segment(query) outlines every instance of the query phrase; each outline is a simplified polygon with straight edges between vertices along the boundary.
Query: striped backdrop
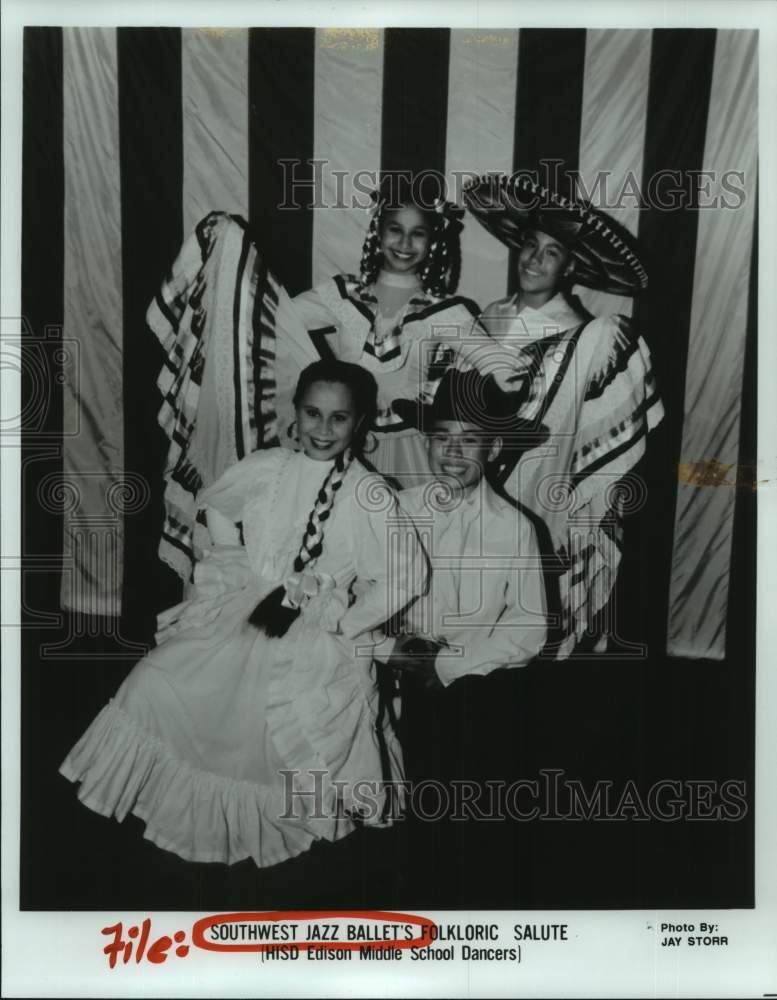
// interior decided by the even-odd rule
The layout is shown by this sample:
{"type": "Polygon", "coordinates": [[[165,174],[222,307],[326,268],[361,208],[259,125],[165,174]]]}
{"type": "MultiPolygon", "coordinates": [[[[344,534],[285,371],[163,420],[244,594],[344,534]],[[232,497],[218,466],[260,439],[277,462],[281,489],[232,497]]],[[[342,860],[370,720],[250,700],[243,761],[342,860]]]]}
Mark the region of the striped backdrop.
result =
{"type": "MultiPolygon", "coordinates": [[[[356,269],[367,217],[363,207],[348,207],[378,169],[435,170],[445,174],[455,195],[462,177],[474,172],[532,169],[542,157],[578,171],[595,204],[626,186],[632,195],[611,211],[640,237],[651,285],[636,305],[636,320],[651,349],[669,418],[652,474],[662,485],[665,508],[655,530],[656,558],[664,568],[666,636],[670,653],[686,656],[723,657],[736,488],[726,485],[736,478],[746,333],[753,320],[752,260],[756,193],[757,33],[752,31],[535,29],[482,31],[435,29],[27,29],[25,33],[23,249],[23,304],[33,340],[61,323],[64,342],[79,345],[64,360],[61,426],[79,428],[63,442],[60,475],[64,550],[63,605],[87,615],[142,614],[170,600],[169,585],[154,567],[161,515],[158,480],[164,445],[155,423],[160,352],[145,324],[145,311],[183,239],[204,214],[218,208],[250,219],[280,280],[293,295],[337,271],[356,269]],[[638,191],[663,173],[657,196],[686,198],[683,209],[639,204],[638,191]],[[347,206],[289,209],[292,182],[299,199],[347,206]],[[694,188],[688,171],[716,171],[713,178],[694,188]],[[700,207],[722,193],[737,209],[700,207]],[[600,171],[609,171],[606,189],[594,185],[600,171]],[[710,488],[710,468],[723,486],[710,488]]],[[[509,252],[472,222],[464,231],[461,293],[484,305],[512,290],[509,252]]],[[[582,291],[593,312],[632,312],[633,302],[582,291]]]]}

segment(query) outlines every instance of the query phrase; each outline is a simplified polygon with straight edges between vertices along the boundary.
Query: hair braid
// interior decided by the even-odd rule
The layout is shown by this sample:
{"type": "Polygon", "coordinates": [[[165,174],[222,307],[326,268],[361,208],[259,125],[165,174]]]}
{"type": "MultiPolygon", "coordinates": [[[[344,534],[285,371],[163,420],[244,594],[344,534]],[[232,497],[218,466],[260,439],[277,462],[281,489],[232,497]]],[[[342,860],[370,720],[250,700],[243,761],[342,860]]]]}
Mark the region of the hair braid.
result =
{"type": "Polygon", "coordinates": [[[295,558],[293,566],[295,572],[302,572],[306,566],[311,566],[321,554],[323,539],[323,523],[329,518],[336,494],[341,487],[346,473],[353,458],[352,450],[348,449],[338,455],[333,466],[318,493],[315,504],[310,513],[299,552],[295,558]]]}
{"type": "Polygon", "coordinates": [[[376,281],[380,269],[381,257],[380,243],[381,239],[380,229],[381,229],[385,203],[380,202],[371,219],[362,248],[360,264],[360,287],[365,288],[376,281]]]}
{"type": "MultiPolygon", "coordinates": [[[[293,569],[295,573],[301,573],[306,569],[311,569],[322,552],[324,533],[323,525],[329,517],[337,494],[341,487],[354,456],[353,449],[349,448],[339,454],[318,492],[315,503],[310,512],[299,550],[294,560],[293,569]]],[[[271,592],[256,606],[248,619],[249,623],[264,631],[268,637],[282,637],[300,613],[300,607],[289,605],[286,586],[282,585],[271,592]]]]}
{"type": "Polygon", "coordinates": [[[419,276],[424,291],[440,298],[453,294],[458,286],[461,266],[460,234],[462,227],[452,207],[444,203],[441,211],[435,213],[435,227],[427,256],[420,271],[419,276]]]}

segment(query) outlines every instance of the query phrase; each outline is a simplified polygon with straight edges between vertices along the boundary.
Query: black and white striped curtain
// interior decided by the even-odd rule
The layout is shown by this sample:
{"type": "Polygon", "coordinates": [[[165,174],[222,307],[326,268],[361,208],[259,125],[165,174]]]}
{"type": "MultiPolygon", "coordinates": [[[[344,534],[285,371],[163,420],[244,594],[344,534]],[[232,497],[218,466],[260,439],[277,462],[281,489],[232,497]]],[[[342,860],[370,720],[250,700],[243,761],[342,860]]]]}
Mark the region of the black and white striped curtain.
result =
{"type": "MultiPolygon", "coordinates": [[[[148,424],[159,360],[144,314],[185,236],[210,209],[226,210],[249,218],[279,278],[293,294],[338,271],[357,269],[366,218],[364,193],[379,170],[439,171],[454,198],[468,174],[536,168],[541,159],[578,173],[581,189],[638,234],[651,283],[638,303],[593,293],[582,295],[592,312],[632,312],[650,346],[670,422],[666,475],[678,478],[675,509],[665,511],[671,566],[668,641],[674,655],[723,657],[735,488],[745,341],[752,290],[757,158],[757,32],[728,30],[168,29],[31,28],[25,32],[23,300],[33,340],[61,323],[64,532],[63,606],[102,616],[116,615],[142,584],[127,571],[128,560],[154,560],[153,510],[144,522],[142,511],[156,501],[148,467],[148,424]]],[[[484,306],[510,289],[508,252],[472,221],[464,231],[461,292],[484,306]]]]}

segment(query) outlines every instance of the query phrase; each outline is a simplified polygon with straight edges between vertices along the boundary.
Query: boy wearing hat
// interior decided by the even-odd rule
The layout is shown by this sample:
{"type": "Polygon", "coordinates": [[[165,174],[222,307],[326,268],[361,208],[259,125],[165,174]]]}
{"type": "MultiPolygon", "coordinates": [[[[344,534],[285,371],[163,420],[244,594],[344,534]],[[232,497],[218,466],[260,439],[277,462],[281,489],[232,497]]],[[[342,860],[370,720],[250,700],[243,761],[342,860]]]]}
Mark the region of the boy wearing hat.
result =
{"type": "Polygon", "coordinates": [[[536,656],[546,641],[546,602],[540,556],[533,524],[526,514],[498,494],[483,475],[506,446],[525,447],[533,440],[529,425],[510,414],[506,398],[491,378],[483,378],[477,371],[447,370],[430,405],[401,400],[395,403],[404,419],[424,432],[432,482],[402,492],[402,508],[413,520],[429,556],[431,571],[429,591],[405,612],[402,634],[382,648],[392,667],[414,675],[425,688],[442,688],[465,676],[483,676],[499,668],[523,666],[536,656]]]}
{"type": "MultiPolygon", "coordinates": [[[[558,596],[562,628],[555,646],[558,659],[566,658],[597,627],[596,618],[606,608],[618,571],[624,502],[634,490],[633,480],[625,489],[623,481],[644,454],[647,435],[662,420],[663,410],[654,380],[648,348],[625,317],[613,315],[592,316],[572,292],[574,284],[616,296],[635,296],[647,287],[647,274],[638,258],[634,237],[609,215],[582,201],[572,201],[524,176],[487,175],[473,180],[463,194],[468,209],[490,233],[516,253],[516,293],[487,307],[479,319],[489,336],[472,360],[481,371],[493,371],[499,385],[517,391],[518,416],[548,428],[548,447],[528,449],[519,462],[504,462],[498,478],[506,493],[542,519],[550,547],[558,559],[558,596]]],[[[593,649],[603,651],[607,635],[600,636],[593,649]]]]}

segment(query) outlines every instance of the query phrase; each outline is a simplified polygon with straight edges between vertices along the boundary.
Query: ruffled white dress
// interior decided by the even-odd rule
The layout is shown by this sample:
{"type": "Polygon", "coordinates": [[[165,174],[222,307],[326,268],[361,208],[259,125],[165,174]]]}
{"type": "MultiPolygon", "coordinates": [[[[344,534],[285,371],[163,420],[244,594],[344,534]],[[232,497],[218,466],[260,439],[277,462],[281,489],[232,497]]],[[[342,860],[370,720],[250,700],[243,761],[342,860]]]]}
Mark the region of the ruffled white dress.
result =
{"type": "Polygon", "coordinates": [[[308,849],[315,839],[337,840],[360,824],[385,825],[393,786],[402,776],[401,752],[392,730],[381,721],[369,633],[420,593],[425,584],[425,562],[415,533],[383,480],[352,462],[325,526],[323,551],[314,568],[321,587],[283,638],[270,638],[246,622],[260,598],[289,578],[311,507],[331,465],[279,448],[254,453],[234,466],[200,496],[200,504],[243,526],[245,546],[213,546],[196,568],[193,598],[160,615],[159,645],[137,665],[67,757],[60,773],[80,784],[79,799],[96,812],[121,819],[131,812],[146,822],[146,838],[190,861],[233,863],[251,857],[259,867],[275,864],[308,849]],[[402,534],[401,545],[390,545],[391,532],[402,534]],[[392,550],[402,563],[401,570],[388,559],[392,550]]]}

